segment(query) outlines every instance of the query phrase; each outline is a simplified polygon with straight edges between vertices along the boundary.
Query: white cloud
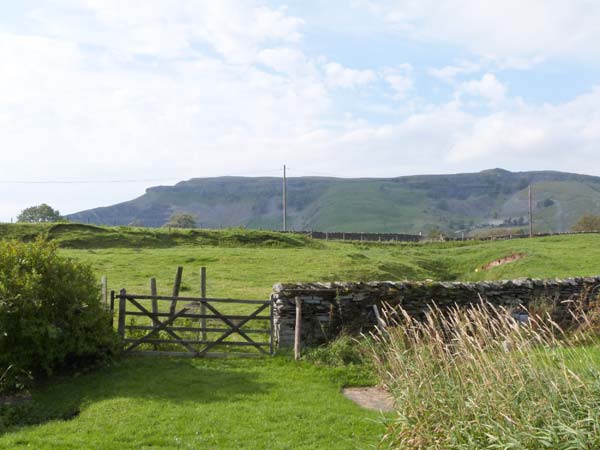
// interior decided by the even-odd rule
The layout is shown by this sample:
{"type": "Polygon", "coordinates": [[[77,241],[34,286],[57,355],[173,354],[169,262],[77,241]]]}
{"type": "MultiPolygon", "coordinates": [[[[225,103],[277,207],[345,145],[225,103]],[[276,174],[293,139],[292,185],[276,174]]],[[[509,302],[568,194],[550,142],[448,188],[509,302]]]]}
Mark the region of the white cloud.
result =
{"type": "Polygon", "coordinates": [[[443,81],[449,84],[452,84],[456,78],[462,75],[467,75],[479,72],[482,69],[480,64],[467,61],[463,61],[455,65],[451,65],[438,68],[431,68],[428,70],[428,74],[433,77],[443,81]]]}
{"type": "Polygon", "coordinates": [[[539,165],[543,165],[550,161],[560,161],[562,170],[590,171],[585,167],[597,153],[600,140],[600,86],[590,92],[580,96],[570,102],[557,105],[530,106],[522,104],[511,110],[496,112],[480,118],[473,118],[467,129],[461,137],[455,141],[449,154],[449,160],[457,162],[488,158],[521,160],[527,163],[535,162],[539,165]]]}
{"type": "Polygon", "coordinates": [[[506,99],[507,87],[497,79],[496,76],[490,73],[486,73],[480,80],[472,80],[462,83],[459,88],[457,94],[460,96],[473,96],[483,98],[490,106],[500,106],[506,99]]]}
{"type": "Polygon", "coordinates": [[[260,51],[257,58],[258,62],[278,72],[289,75],[296,76],[309,76],[314,75],[314,69],[312,65],[307,59],[303,52],[297,49],[285,47],[279,48],[268,48],[260,51]]]}
{"type": "Polygon", "coordinates": [[[388,68],[383,70],[383,77],[393,90],[395,99],[400,100],[404,99],[413,88],[414,82],[413,83],[412,73],[413,67],[409,64],[404,64],[394,68],[388,68]]]}
{"type": "Polygon", "coordinates": [[[590,164],[597,161],[600,138],[600,86],[591,91],[563,104],[534,106],[508,99],[500,109],[484,115],[476,115],[465,110],[460,102],[453,101],[442,105],[430,105],[398,122],[379,125],[365,124],[340,131],[338,135],[330,135],[325,147],[331,150],[332,154],[343,151],[344,159],[339,162],[341,170],[348,176],[360,176],[368,173],[373,176],[394,176],[417,173],[450,173],[474,171],[497,167],[501,167],[511,170],[532,170],[551,169],[600,175],[600,171],[590,164]]]}
{"type": "Polygon", "coordinates": [[[373,82],[376,78],[376,74],[371,70],[357,70],[342,66],[341,64],[334,62],[326,63],[324,67],[327,81],[330,86],[346,88],[355,87],[373,82]]]}
{"type": "Polygon", "coordinates": [[[587,0],[514,0],[492,1],[470,0],[390,0],[362,2],[371,12],[380,17],[397,30],[416,39],[461,45],[480,55],[494,59],[508,66],[525,67],[548,58],[578,58],[596,64],[600,63],[600,54],[595,50],[600,39],[600,2],[587,0]]]}
{"type": "Polygon", "coordinates": [[[34,17],[53,36],[109,49],[115,53],[128,55],[139,54],[161,57],[177,57],[193,54],[198,46],[209,45],[228,61],[236,63],[248,63],[254,60],[261,46],[275,42],[296,43],[301,39],[302,19],[287,15],[285,9],[272,9],[253,1],[226,0],[212,1],[178,0],[132,0],[124,2],[120,0],[56,0],[48,6],[38,9],[34,17]]]}

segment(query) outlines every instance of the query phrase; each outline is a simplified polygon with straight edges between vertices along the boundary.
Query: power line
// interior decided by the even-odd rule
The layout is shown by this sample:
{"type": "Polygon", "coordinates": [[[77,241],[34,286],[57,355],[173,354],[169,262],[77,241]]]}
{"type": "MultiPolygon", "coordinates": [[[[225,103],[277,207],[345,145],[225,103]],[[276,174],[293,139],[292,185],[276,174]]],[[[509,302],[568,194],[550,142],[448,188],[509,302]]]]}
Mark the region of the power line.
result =
{"type": "MultiPolygon", "coordinates": [[[[171,181],[186,181],[197,177],[186,177],[174,176],[169,178],[155,178],[135,179],[127,178],[123,179],[87,180],[14,180],[0,180],[0,184],[58,184],[113,184],[136,183],[164,182],[171,181]]],[[[210,178],[234,176],[248,176],[269,173],[275,173],[280,171],[280,169],[275,169],[273,170],[265,170],[250,172],[231,173],[222,175],[206,176],[201,178],[210,178]]]]}
{"type": "Polygon", "coordinates": [[[128,183],[139,183],[171,181],[175,180],[177,178],[163,178],[161,179],[127,179],[105,180],[0,180],[0,184],[105,184],[128,183]]]}

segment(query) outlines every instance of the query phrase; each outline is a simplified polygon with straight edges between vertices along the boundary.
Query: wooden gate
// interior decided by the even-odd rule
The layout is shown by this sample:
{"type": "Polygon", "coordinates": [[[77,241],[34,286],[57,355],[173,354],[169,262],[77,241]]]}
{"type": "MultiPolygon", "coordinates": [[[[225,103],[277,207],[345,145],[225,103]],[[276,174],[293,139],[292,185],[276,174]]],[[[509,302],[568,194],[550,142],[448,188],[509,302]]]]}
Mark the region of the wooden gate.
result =
{"type": "Polygon", "coordinates": [[[222,356],[253,356],[273,354],[273,309],[271,301],[148,295],[129,294],[123,289],[113,299],[118,301],[118,331],[125,344],[124,352],[131,354],[150,354],[199,357],[222,356]],[[234,350],[240,347],[244,352],[234,350]]]}

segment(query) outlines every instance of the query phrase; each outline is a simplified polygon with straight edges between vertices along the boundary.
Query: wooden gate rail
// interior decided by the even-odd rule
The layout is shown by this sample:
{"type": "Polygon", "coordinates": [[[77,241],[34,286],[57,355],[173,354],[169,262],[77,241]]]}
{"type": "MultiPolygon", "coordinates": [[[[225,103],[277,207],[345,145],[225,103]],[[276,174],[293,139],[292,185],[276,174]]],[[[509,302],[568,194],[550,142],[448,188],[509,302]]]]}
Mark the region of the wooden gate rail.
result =
{"type": "Polygon", "coordinates": [[[118,331],[125,344],[125,353],[178,355],[182,356],[221,356],[232,355],[255,356],[259,354],[273,354],[273,304],[269,301],[222,298],[205,298],[128,294],[124,289],[114,298],[119,300],[118,319],[118,331]],[[212,304],[233,304],[256,305],[256,309],[251,314],[223,314],[212,304]],[[133,351],[143,344],[159,345],[164,344],[178,344],[185,348],[187,352],[159,351],[133,351]],[[259,353],[215,353],[210,351],[218,346],[253,347],[259,353]],[[150,318],[152,325],[126,325],[126,316],[141,316],[150,318]],[[174,321],[182,318],[202,320],[202,326],[175,326],[174,321]],[[241,328],[252,321],[269,321],[269,329],[241,328]],[[202,332],[203,339],[192,339],[184,338],[179,333],[202,332]],[[168,312],[159,312],[155,305],[157,301],[170,302],[168,312]],[[268,334],[268,342],[258,342],[251,338],[248,334],[268,334]],[[126,331],[148,331],[143,337],[126,337],[126,331]],[[226,327],[205,326],[207,319],[221,321],[226,327]],[[139,300],[152,300],[152,312],[139,302],[139,300]],[[206,333],[222,333],[214,340],[206,339],[206,333]],[[226,339],[235,335],[240,336],[243,340],[230,341],[226,339]],[[173,339],[161,339],[160,332],[166,333],[173,339]],[[127,311],[127,302],[135,307],[136,311],[127,311]],[[259,315],[269,307],[269,315],[259,315]],[[193,311],[200,308],[200,314],[193,311]],[[177,310],[177,304],[182,305],[177,310]]]}
{"type": "MultiPolygon", "coordinates": [[[[269,301],[257,300],[249,300],[225,298],[208,298],[188,297],[178,296],[176,300],[184,302],[187,301],[202,303],[204,302],[219,303],[226,303],[249,304],[253,304],[262,305],[266,303],[270,303],[269,301]]],[[[174,297],[170,296],[159,296],[145,295],[131,294],[127,294],[124,296],[128,299],[145,300],[157,300],[172,301],[174,297]]],[[[119,294],[116,298],[121,298],[123,294],[119,294]]]]}

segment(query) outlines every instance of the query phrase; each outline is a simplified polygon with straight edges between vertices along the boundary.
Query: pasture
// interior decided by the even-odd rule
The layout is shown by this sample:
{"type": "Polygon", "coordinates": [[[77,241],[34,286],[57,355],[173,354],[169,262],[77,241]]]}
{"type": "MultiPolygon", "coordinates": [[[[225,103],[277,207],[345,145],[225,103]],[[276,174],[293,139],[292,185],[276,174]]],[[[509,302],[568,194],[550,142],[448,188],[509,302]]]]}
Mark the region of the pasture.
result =
{"type": "Polygon", "coordinates": [[[240,244],[236,246],[201,245],[179,245],[167,248],[139,247],[62,249],[63,255],[91,263],[98,276],[108,275],[110,289],[127,288],[128,292],[149,293],[149,277],[156,277],[159,294],[170,294],[176,269],[180,265],[184,267],[182,295],[199,293],[199,268],[204,265],[208,270],[207,291],[209,296],[257,299],[268,299],[273,284],[280,282],[325,281],[354,281],[409,280],[472,281],[510,279],[525,277],[540,278],[562,278],[600,274],[600,235],[587,235],[562,236],[504,241],[480,241],[411,244],[308,241],[301,240],[301,246],[275,247],[268,245],[240,244]],[[490,262],[514,254],[523,254],[523,259],[486,270],[481,268],[490,262]]]}

